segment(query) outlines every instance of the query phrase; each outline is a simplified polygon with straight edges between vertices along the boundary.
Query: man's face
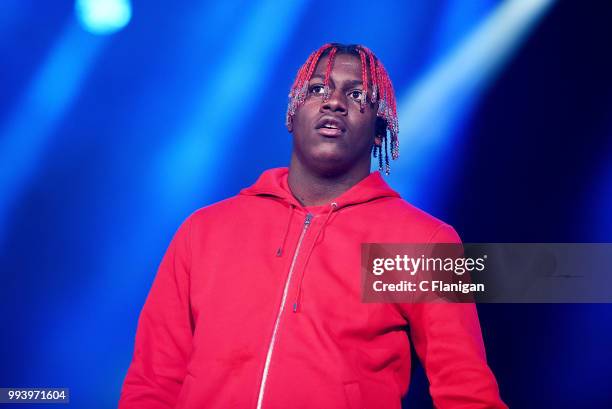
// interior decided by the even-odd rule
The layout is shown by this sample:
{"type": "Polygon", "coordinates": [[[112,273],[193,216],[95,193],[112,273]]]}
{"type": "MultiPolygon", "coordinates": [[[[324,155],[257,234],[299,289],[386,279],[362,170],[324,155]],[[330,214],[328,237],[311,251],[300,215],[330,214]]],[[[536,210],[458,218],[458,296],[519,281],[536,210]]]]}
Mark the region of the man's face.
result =
{"type": "Polygon", "coordinates": [[[329,80],[330,94],[328,101],[323,101],[324,80],[328,57],[326,56],[320,59],[308,85],[308,93],[305,102],[299,107],[294,116],[291,131],[294,136],[294,153],[304,165],[319,172],[329,174],[342,174],[358,163],[366,163],[369,168],[371,148],[375,142],[376,114],[376,106],[366,102],[363,112],[360,111],[360,101],[364,88],[362,83],[361,62],[357,56],[344,54],[336,54],[329,80]]]}

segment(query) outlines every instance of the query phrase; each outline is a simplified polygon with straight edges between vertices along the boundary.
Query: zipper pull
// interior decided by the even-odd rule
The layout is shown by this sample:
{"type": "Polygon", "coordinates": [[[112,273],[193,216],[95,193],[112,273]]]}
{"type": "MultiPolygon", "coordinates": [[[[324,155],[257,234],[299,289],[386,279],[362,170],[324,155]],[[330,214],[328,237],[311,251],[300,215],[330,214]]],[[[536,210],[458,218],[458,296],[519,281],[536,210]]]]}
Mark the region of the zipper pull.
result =
{"type": "MultiPolygon", "coordinates": [[[[302,233],[302,237],[306,231],[311,223],[313,216],[311,213],[308,213],[305,218],[304,223],[304,227],[302,233]]],[[[297,312],[298,304],[297,297],[294,303],[293,302],[293,307],[292,309],[294,313],[297,312]]],[[[298,289],[298,293],[299,295],[299,291],[298,289]]]]}

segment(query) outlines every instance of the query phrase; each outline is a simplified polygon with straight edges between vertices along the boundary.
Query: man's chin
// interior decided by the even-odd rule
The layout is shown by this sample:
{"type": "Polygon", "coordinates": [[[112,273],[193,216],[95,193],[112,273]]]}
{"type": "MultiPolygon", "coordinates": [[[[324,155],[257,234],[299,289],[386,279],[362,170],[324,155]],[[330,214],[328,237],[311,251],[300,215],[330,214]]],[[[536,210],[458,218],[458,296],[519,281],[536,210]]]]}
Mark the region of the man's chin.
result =
{"type": "Polygon", "coordinates": [[[311,155],[311,162],[323,166],[332,165],[342,163],[347,161],[347,155],[337,149],[321,149],[311,155]]]}
{"type": "Polygon", "coordinates": [[[330,153],[326,154],[322,154],[312,158],[310,162],[311,166],[315,169],[317,173],[327,176],[334,176],[342,174],[349,168],[346,156],[338,154],[333,154],[330,153]]]}

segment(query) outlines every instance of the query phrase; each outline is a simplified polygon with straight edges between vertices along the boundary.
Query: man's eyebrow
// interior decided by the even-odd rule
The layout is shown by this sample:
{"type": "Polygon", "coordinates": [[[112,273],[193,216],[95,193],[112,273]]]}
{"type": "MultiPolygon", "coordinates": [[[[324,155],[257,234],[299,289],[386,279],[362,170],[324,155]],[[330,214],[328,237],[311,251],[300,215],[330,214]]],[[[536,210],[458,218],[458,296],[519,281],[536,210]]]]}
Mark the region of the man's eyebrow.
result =
{"type": "MultiPolygon", "coordinates": [[[[347,80],[346,82],[345,80],[345,85],[349,87],[358,85],[362,85],[362,80],[347,80]]],[[[313,79],[317,79],[324,80],[324,76],[319,74],[314,74],[311,76],[311,80],[313,79]]]]}

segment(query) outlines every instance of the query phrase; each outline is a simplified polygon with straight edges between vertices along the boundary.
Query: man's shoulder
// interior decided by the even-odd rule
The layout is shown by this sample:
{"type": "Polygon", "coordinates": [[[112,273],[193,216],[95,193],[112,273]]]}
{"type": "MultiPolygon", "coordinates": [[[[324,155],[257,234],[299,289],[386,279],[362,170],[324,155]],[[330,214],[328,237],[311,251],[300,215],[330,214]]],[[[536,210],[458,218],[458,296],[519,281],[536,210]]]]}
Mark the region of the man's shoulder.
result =
{"type": "Polygon", "coordinates": [[[403,198],[397,197],[386,201],[384,211],[379,212],[379,217],[384,219],[386,226],[392,230],[396,230],[398,234],[408,234],[411,236],[415,235],[421,237],[423,240],[431,238],[447,231],[452,235],[456,234],[453,227],[447,222],[416,206],[403,198]]]}
{"type": "Polygon", "coordinates": [[[204,206],[203,206],[193,211],[189,217],[194,221],[199,221],[209,219],[214,219],[222,217],[234,216],[246,212],[245,206],[248,199],[246,196],[239,194],[204,206]]]}
{"type": "Polygon", "coordinates": [[[400,197],[391,198],[383,205],[387,208],[384,213],[393,218],[399,218],[403,221],[408,221],[413,223],[417,223],[425,225],[437,226],[445,223],[444,221],[435,216],[423,209],[400,197]]]}

